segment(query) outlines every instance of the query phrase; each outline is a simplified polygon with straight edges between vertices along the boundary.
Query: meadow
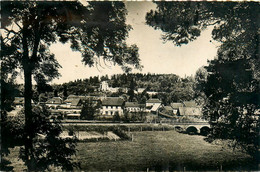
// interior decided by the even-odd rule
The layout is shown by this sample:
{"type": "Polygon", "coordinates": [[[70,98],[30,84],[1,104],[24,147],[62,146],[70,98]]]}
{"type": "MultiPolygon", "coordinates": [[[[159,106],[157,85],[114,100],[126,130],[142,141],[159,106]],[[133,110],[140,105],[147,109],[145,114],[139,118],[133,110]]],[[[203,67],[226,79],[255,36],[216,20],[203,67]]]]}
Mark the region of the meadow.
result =
{"type": "Polygon", "coordinates": [[[145,131],[141,132],[132,132],[133,137],[133,141],[102,142],[90,143],[78,143],[78,153],[76,157],[76,161],[80,162],[83,170],[100,171],[114,170],[119,171],[131,171],[135,170],[140,171],[145,171],[149,170],[156,171],[171,171],[178,170],[178,171],[189,170],[253,170],[253,163],[250,157],[246,154],[239,150],[233,150],[226,146],[219,144],[220,145],[206,142],[203,136],[182,134],[175,131],[145,131]]]}
{"type": "MultiPolygon", "coordinates": [[[[81,163],[81,169],[76,169],[74,170],[93,171],[148,171],[182,171],[215,170],[258,170],[254,167],[254,163],[248,155],[240,150],[233,150],[225,145],[221,144],[209,143],[204,140],[205,136],[183,134],[172,130],[168,131],[154,131],[130,132],[129,135],[133,136],[133,140],[109,141],[87,142],[79,142],[77,147],[78,151],[76,156],[74,157],[74,161],[81,163]]],[[[14,167],[13,171],[19,171],[24,168],[23,163],[16,158],[19,150],[17,146],[11,152],[8,159],[12,161],[14,167]]]]}

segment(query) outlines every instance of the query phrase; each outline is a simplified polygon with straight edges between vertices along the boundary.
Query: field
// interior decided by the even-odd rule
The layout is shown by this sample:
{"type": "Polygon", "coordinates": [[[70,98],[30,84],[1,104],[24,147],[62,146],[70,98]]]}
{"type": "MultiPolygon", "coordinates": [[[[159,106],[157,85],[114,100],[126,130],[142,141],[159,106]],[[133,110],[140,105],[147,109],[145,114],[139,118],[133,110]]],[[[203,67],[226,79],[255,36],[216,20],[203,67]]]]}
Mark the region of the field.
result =
{"type": "MultiPolygon", "coordinates": [[[[130,135],[133,135],[133,141],[112,141],[98,142],[78,143],[78,153],[74,160],[81,163],[82,170],[101,171],[106,171],[113,170],[120,171],[145,170],[160,171],[165,170],[169,171],[176,170],[180,171],[187,170],[253,170],[257,170],[252,168],[252,161],[248,155],[237,150],[233,151],[229,148],[225,146],[215,144],[211,144],[205,141],[203,136],[182,134],[175,131],[144,131],[140,132],[131,132],[130,135]]],[[[22,161],[13,160],[14,170],[21,170],[22,161]]],[[[17,156],[19,148],[14,148],[9,158],[17,156]]]]}
{"type": "Polygon", "coordinates": [[[133,141],[104,142],[90,143],[78,143],[78,150],[77,161],[79,161],[83,170],[90,170],[94,171],[99,170],[115,170],[119,171],[140,170],[171,170],[229,170],[233,170],[252,169],[249,164],[250,160],[249,156],[239,151],[233,151],[226,147],[222,147],[221,145],[211,144],[204,141],[204,137],[193,135],[181,134],[174,131],[146,131],[142,132],[133,132],[133,141]]]}

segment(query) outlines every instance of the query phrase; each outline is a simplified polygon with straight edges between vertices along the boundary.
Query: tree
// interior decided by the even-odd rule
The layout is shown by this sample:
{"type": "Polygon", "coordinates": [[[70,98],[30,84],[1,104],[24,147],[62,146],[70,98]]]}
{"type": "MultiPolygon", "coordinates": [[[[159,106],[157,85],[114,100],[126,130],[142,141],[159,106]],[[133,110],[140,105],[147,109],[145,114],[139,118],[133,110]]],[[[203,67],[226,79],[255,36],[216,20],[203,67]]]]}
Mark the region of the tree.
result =
{"type": "Polygon", "coordinates": [[[99,107],[99,105],[94,103],[92,99],[88,99],[83,102],[83,106],[81,111],[80,116],[81,119],[92,120],[94,119],[95,115],[98,111],[99,107]]]}
{"type": "Polygon", "coordinates": [[[228,60],[224,60],[220,59],[211,61],[206,70],[210,73],[208,76],[206,82],[200,84],[202,86],[200,91],[206,96],[206,101],[203,110],[204,115],[210,122],[213,125],[211,139],[231,139],[235,141],[234,147],[239,146],[243,148],[258,161],[259,159],[259,155],[258,151],[259,143],[259,136],[260,122],[256,113],[259,108],[259,103],[260,91],[259,82],[254,78],[253,71],[249,62],[247,59],[228,60]]]}
{"type": "Polygon", "coordinates": [[[136,84],[133,77],[132,77],[130,82],[130,86],[128,87],[130,87],[128,93],[129,97],[129,101],[132,102],[133,102],[135,96],[135,92],[134,94],[136,84]]]}
{"type": "Polygon", "coordinates": [[[20,130],[19,125],[15,125],[20,122],[18,121],[14,122],[14,121],[9,119],[7,114],[14,109],[13,104],[13,102],[15,98],[15,96],[19,95],[19,92],[16,85],[15,85],[13,79],[5,81],[5,74],[1,72],[1,105],[0,103],[1,109],[1,122],[0,120],[1,128],[1,138],[5,138],[6,139],[1,139],[1,161],[0,170],[7,171],[12,170],[7,167],[8,161],[3,158],[10,153],[9,150],[10,147],[14,147],[20,143],[21,139],[20,135],[17,133],[21,133],[18,131],[20,130]]]}
{"type": "Polygon", "coordinates": [[[58,69],[60,66],[54,56],[49,50],[49,46],[57,41],[64,43],[70,43],[72,50],[81,52],[83,61],[85,65],[93,66],[98,64],[99,60],[102,58],[107,61],[111,61],[121,66],[125,69],[129,68],[128,64],[132,65],[138,68],[140,67],[138,55],[138,49],[136,45],[127,46],[125,42],[130,26],[125,24],[125,20],[126,10],[123,2],[89,2],[87,7],[76,1],[66,2],[9,2],[5,1],[1,3],[1,19],[1,25],[4,32],[1,36],[1,51],[3,51],[1,58],[3,66],[9,66],[13,70],[19,68],[23,70],[24,76],[25,119],[25,154],[24,159],[27,163],[28,170],[34,170],[35,166],[32,161],[33,157],[33,139],[35,134],[30,128],[33,117],[31,101],[32,97],[32,76],[36,76],[40,74],[44,77],[46,81],[50,81],[55,77],[59,77],[58,69]]]}
{"type": "Polygon", "coordinates": [[[67,89],[67,85],[63,85],[63,97],[65,100],[68,96],[67,89]]]}
{"type": "Polygon", "coordinates": [[[203,89],[205,82],[206,84],[208,74],[207,70],[204,65],[203,67],[201,67],[196,71],[195,78],[195,82],[194,86],[196,102],[200,105],[203,105],[204,104],[206,100],[206,95],[202,92],[204,91],[200,91],[203,89]]]}
{"type": "MultiPolygon", "coordinates": [[[[33,115],[31,129],[35,131],[34,136],[32,142],[33,146],[31,152],[33,156],[30,157],[34,158],[30,161],[27,161],[26,153],[24,147],[21,148],[20,153],[20,158],[27,163],[33,163],[35,167],[33,168],[37,171],[41,171],[46,169],[51,171],[50,167],[53,166],[61,167],[62,170],[73,170],[73,167],[79,167],[79,163],[72,162],[72,157],[76,152],[75,146],[77,141],[76,136],[69,138],[64,139],[59,137],[62,131],[62,127],[59,121],[54,118],[52,122],[48,119],[50,119],[51,114],[45,106],[37,106],[32,109],[33,115]]],[[[25,127],[25,118],[24,111],[22,111],[21,116],[23,117],[19,119],[20,124],[22,121],[22,128],[24,132],[25,127]]],[[[25,132],[19,134],[24,137],[25,132]]]]}
{"type": "Polygon", "coordinates": [[[160,29],[164,32],[163,41],[172,41],[175,45],[180,46],[194,40],[200,35],[201,31],[205,29],[209,26],[214,26],[212,33],[212,38],[221,43],[217,55],[217,59],[210,62],[207,68],[207,73],[206,80],[201,80],[200,87],[201,91],[206,95],[206,100],[203,111],[205,116],[210,120],[213,129],[211,134],[213,138],[232,139],[236,143],[232,146],[240,145],[255,158],[256,162],[260,160],[258,151],[259,145],[259,119],[255,118],[259,104],[259,84],[260,78],[259,65],[259,29],[260,21],[255,19],[260,13],[259,3],[255,2],[249,2],[235,3],[225,2],[221,3],[215,2],[176,2],[172,3],[166,2],[157,2],[157,9],[149,12],[146,17],[147,24],[148,24],[156,29],[160,29]]]}
{"type": "Polygon", "coordinates": [[[113,116],[113,122],[116,122],[121,121],[121,118],[118,111],[117,110],[113,116]]]}
{"type": "Polygon", "coordinates": [[[54,91],[54,97],[58,97],[58,90],[56,88],[54,91]]]}

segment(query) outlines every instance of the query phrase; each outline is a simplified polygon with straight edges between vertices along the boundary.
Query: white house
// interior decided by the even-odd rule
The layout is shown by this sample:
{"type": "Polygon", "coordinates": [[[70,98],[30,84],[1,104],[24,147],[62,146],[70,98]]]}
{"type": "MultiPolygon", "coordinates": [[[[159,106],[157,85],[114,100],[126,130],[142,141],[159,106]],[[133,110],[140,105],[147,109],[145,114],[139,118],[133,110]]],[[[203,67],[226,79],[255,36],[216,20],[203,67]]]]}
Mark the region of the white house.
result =
{"type": "Polygon", "coordinates": [[[111,116],[116,114],[114,113],[118,112],[119,115],[123,115],[123,110],[124,100],[118,97],[108,97],[101,101],[102,106],[101,113],[102,115],[106,115],[111,116]]]}
{"type": "Polygon", "coordinates": [[[137,102],[126,102],[125,105],[125,109],[129,112],[138,112],[145,111],[145,104],[140,104],[137,102]]]}
{"type": "Polygon", "coordinates": [[[109,87],[109,83],[108,85],[107,81],[102,81],[100,85],[100,88],[99,88],[101,91],[108,92],[106,91],[114,93],[121,91],[125,93],[129,90],[127,88],[117,87],[109,87]]]}
{"type": "Polygon", "coordinates": [[[100,85],[100,90],[103,91],[109,91],[109,86],[107,82],[108,81],[102,81],[100,85]]]}

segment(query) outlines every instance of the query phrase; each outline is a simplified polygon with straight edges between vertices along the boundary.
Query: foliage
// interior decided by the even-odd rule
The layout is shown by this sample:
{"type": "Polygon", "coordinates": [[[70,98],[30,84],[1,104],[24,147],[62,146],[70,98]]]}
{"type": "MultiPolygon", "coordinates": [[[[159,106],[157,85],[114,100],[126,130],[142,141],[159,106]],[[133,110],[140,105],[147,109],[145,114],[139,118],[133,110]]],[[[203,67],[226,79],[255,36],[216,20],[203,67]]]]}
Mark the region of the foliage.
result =
{"type": "Polygon", "coordinates": [[[260,94],[259,83],[253,76],[253,72],[250,68],[250,65],[246,59],[240,59],[236,60],[221,60],[211,61],[210,65],[207,68],[209,74],[206,81],[203,85],[202,91],[207,97],[203,110],[204,114],[210,121],[213,126],[211,138],[231,139],[237,141],[234,146],[239,145],[241,146],[256,158],[259,144],[259,134],[260,122],[256,113],[259,108],[259,98],[260,94]]]}
{"type": "Polygon", "coordinates": [[[128,93],[129,97],[129,101],[132,102],[133,102],[135,94],[135,92],[134,94],[136,84],[135,83],[134,78],[132,78],[130,82],[128,93]]]}
{"type": "Polygon", "coordinates": [[[121,138],[119,139],[128,140],[131,138],[124,132],[126,131],[123,131],[120,127],[112,126],[114,127],[110,127],[110,130],[115,134],[121,138]]]}
{"type": "MultiPolygon", "coordinates": [[[[106,61],[114,62],[129,72],[130,68],[128,64],[140,69],[138,53],[138,47],[135,45],[128,46],[125,41],[130,27],[125,22],[126,9],[123,2],[90,2],[85,6],[77,1],[63,2],[39,2],[33,1],[29,2],[15,1],[5,1],[1,3],[1,19],[1,24],[3,32],[1,36],[1,64],[5,72],[10,73],[15,77],[15,69],[22,69],[24,74],[25,121],[25,152],[24,161],[29,162],[27,166],[28,170],[34,170],[33,161],[35,159],[32,153],[35,148],[32,141],[37,134],[30,128],[33,123],[33,115],[31,102],[32,96],[32,75],[40,89],[39,85],[52,80],[54,78],[59,76],[58,69],[61,67],[55,58],[54,54],[49,51],[49,46],[57,41],[64,43],[70,43],[72,50],[79,51],[82,55],[82,61],[86,65],[93,66],[98,64],[101,58],[106,61]]],[[[65,156],[63,160],[67,160],[65,156]]]]}
{"type": "Polygon", "coordinates": [[[67,86],[65,84],[63,87],[63,97],[65,100],[68,96],[67,90],[67,86]]]}
{"type": "MultiPolygon", "coordinates": [[[[22,133],[20,122],[17,117],[9,117],[7,113],[13,110],[14,110],[13,103],[15,97],[19,95],[19,91],[16,84],[14,84],[13,80],[8,80],[6,81],[2,73],[1,71],[2,78],[1,79],[1,138],[5,138],[1,140],[1,157],[3,157],[10,153],[9,148],[13,147],[22,143],[21,140],[20,134],[22,133]]],[[[5,166],[3,163],[0,168],[4,170],[5,166]]]]}
{"type": "Polygon", "coordinates": [[[131,118],[129,111],[125,110],[123,113],[122,121],[128,123],[130,122],[131,118]]]}
{"type": "Polygon", "coordinates": [[[5,139],[2,139],[1,142],[1,152],[2,156],[9,154],[9,148],[13,148],[15,146],[19,146],[24,144],[23,136],[24,130],[24,115],[20,112],[15,116],[8,116],[4,119],[1,122],[1,137],[5,139]]]}
{"type": "Polygon", "coordinates": [[[17,87],[12,80],[8,80],[6,81],[2,79],[1,80],[1,115],[5,115],[3,113],[9,112],[9,111],[13,110],[13,102],[15,97],[18,96],[19,96],[19,91],[17,87]]]}
{"type": "MultiPolygon", "coordinates": [[[[136,100],[143,105],[150,97],[146,91],[154,91],[159,92],[158,98],[160,98],[163,102],[163,104],[168,104],[172,102],[177,102],[193,100],[195,92],[194,91],[194,86],[195,82],[193,77],[180,78],[180,77],[174,74],[155,74],[130,73],[126,74],[122,74],[112,75],[110,80],[104,76],[101,76],[102,80],[106,79],[110,86],[115,87],[125,88],[129,88],[129,96],[131,92],[131,97],[130,101],[136,100]],[[135,93],[137,90],[137,88],[144,88],[144,92],[135,93]]],[[[77,80],[72,82],[65,83],[61,85],[56,85],[52,87],[56,88],[61,90],[62,86],[66,85],[68,89],[68,94],[83,95],[87,93],[91,93],[98,94],[97,92],[94,92],[94,88],[90,89],[94,86],[98,87],[100,83],[97,76],[96,82],[90,82],[90,79],[77,80]],[[87,89],[85,88],[87,84],[87,89]]],[[[107,96],[113,96],[111,97],[119,96],[123,94],[119,88],[119,92],[115,93],[107,93],[107,96]]]]}
{"type": "MultiPolygon", "coordinates": [[[[76,151],[75,146],[76,148],[76,137],[70,138],[63,138],[59,137],[62,131],[60,122],[54,119],[54,121],[50,123],[49,116],[51,115],[49,111],[47,111],[46,107],[42,106],[37,106],[33,108],[33,112],[34,116],[32,120],[33,122],[31,126],[30,125],[31,129],[35,131],[34,133],[35,135],[33,141],[33,148],[31,153],[33,159],[27,162],[25,155],[26,153],[24,148],[22,147],[20,151],[20,158],[24,159],[25,164],[30,163],[34,163],[30,165],[32,165],[35,170],[40,170],[49,169],[52,165],[60,167],[64,170],[71,170],[79,165],[72,161],[72,155],[74,155],[76,151]]],[[[22,112],[23,118],[19,118],[19,122],[22,124],[24,130],[24,112],[22,112]]],[[[22,131],[23,138],[26,137],[22,131]]],[[[20,127],[21,129],[21,124],[20,127]]]]}
{"type": "Polygon", "coordinates": [[[156,29],[160,29],[164,32],[163,41],[172,41],[175,45],[180,46],[196,39],[204,29],[210,26],[214,26],[212,33],[212,38],[221,43],[217,55],[217,59],[211,61],[206,69],[206,74],[202,71],[198,71],[197,76],[197,87],[201,92],[200,96],[203,100],[204,104],[204,114],[210,121],[213,127],[211,135],[214,139],[218,138],[235,140],[233,146],[240,145],[258,161],[259,159],[259,119],[256,113],[259,108],[259,89],[260,73],[258,69],[260,65],[259,56],[259,20],[256,20],[260,13],[259,2],[244,2],[240,3],[222,2],[223,3],[215,2],[156,2],[157,6],[157,10],[151,10],[146,17],[147,24],[148,24],[156,29]]]}
{"type": "Polygon", "coordinates": [[[118,112],[116,111],[114,115],[113,116],[113,120],[114,122],[121,121],[121,118],[118,112]]]}
{"type": "Polygon", "coordinates": [[[96,113],[98,113],[99,105],[100,107],[99,103],[96,104],[92,99],[88,99],[84,101],[83,104],[82,109],[80,114],[80,118],[82,119],[93,120],[95,116],[96,113]]]}

